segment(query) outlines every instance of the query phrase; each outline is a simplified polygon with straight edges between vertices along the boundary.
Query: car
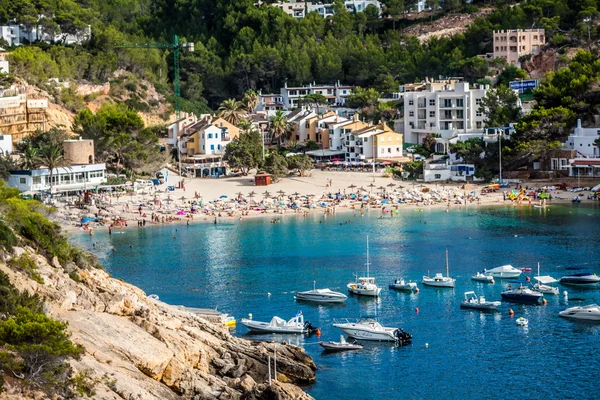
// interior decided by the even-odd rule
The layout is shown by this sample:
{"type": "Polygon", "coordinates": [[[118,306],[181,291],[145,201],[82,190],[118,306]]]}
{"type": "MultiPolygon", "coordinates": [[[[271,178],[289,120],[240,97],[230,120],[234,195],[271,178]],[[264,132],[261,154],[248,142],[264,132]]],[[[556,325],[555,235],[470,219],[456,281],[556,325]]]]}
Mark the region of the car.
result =
{"type": "Polygon", "coordinates": [[[152,181],[152,180],[137,179],[135,183],[138,186],[152,186],[154,185],[152,181]]]}
{"type": "Polygon", "coordinates": [[[414,153],[416,151],[416,147],[414,146],[408,148],[405,150],[409,153],[414,153]]]}
{"type": "Polygon", "coordinates": [[[425,160],[425,157],[419,154],[415,154],[413,157],[415,161],[418,161],[425,160]]]}

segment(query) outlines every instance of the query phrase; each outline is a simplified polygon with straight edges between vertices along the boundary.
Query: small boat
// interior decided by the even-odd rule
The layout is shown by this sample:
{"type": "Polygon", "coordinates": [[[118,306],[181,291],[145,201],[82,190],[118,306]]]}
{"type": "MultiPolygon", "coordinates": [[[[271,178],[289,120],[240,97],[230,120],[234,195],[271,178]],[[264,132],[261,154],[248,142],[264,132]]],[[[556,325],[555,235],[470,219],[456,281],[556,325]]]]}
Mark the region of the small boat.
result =
{"type": "Polygon", "coordinates": [[[296,293],[295,300],[309,301],[313,302],[328,303],[341,303],[346,301],[347,297],[346,295],[338,292],[333,291],[327,288],[323,289],[315,289],[316,281],[314,281],[313,290],[300,292],[296,293]]]}
{"type": "Polygon", "coordinates": [[[243,318],[240,323],[253,332],[274,333],[290,333],[294,334],[299,333],[313,333],[317,331],[317,328],[313,327],[309,322],[305,322],[302,314],[300,311],[297,315],[288,321],[286,321],[276,316],[273,317],[270,322],[261,322],[243,318]]]}
{"type": "Polygon", "coordinates": [[[355,340],[350,343],[346,341],[344,336],[340,336],[340,341],[338,342],[333,341],[325,342],[319,342],[319,345],[324,348],[325,351],[341,351],[356,350],[360,350],[364,347],[355,340]]]}
{"type": "Polygon", "coordinates": [[[521,303],[532,304],[539,303],[543,295],[539,292],[522,285],[525,282],[514,281],[510,283],[518,283],[521,285],[514,289],[511,288],[509,283],[509,288],[501,293],[502,299],[506,301],[521,303]]]}
{"type": "Polygon", "coordinates": [[[417,283],[415,282],[410,281],[406,282],[405,279],[397,279],[393,283],[389,285],[389,289],[391,289],[401,291],[406,291],[413,292],[418,290],[417,283]]]}
{"type": "MultiPolygon", "coordinates": [[[[576,286],[585,287],[595,287],[600,281],[600,277],[596,276],[596,275],[589,272],[581,272],[561,277],[559,281],[562,284],[572,285],[576,286]]],[[[569,267],[568,270],[579,270],[582,268],[574,267],[569,267]]]]}
{"type": "Polygon", "coordinates": [[[559,316],[565,318],[581,320],[594,321],[600,321],[600,307],[596,304],[592,304],[584,306],[578,306],[567,308],[566,310],[559,312],[559,316]]]}
{"type": "Polygon", "coordinates": [[[519,269],[523,272],[531,272],[532,270],[532,268],[528,267],[524,267],[519,269]]]}
{"type": "Polygon", "coordinates": [[[572,203],[580,203],[581,201],[581,200],[580,196],[576,196],[572,199],[572,203]]]}
{"type": "Polygon", "coordinates": [[[498,306],[502,305],[500,301],[486,301],[485,296],[477,296],[473,291],[469,291],[464,293],[465,300],[460,304],[460,308],[464,308],[480,310],[485,311],[497,311],[498,306]]]}
{"type": "Polygon", "coordinates": [[[516,321],[517,326],[528,326],[528,321],[527,319],[523,317],[518,317],[516,321]]]}
{"type": "Polygon", "coordinates": [[[347,284],[348,291],[352,294],[366,296],[378,297],[382,289],[375,284],[374,278],[369,276],[370,263],[369,258],[369,240],[367,235],[367,244],[366,261],[367,277],[361,277],[355,276],[356,278],[355,282],[351,282],[347,284]]]}
{"type": "Polygon", "coordinates": [[[446,276],[443,276],[442,273],[436,273],[434,277],[432,278],[428,276],[423,276],[422,283],[427,286],[449,288],[454,288],[456,280],[449,276],[448,255],[448,251],[446,248],[446,276]]]}
{"type": "Polygon", "coordinates": [[[488,270],[484,270],[484,274],[491,276],[495,278],[515,278],[521,275],[522,271],[510,265],[506,265],[498,267],[488,270]]]}
{"type": "Polygon", "coordinates": [[[476,274],[471,276],[471,279],[474,281],[485,283],[495,283],[493,276],[487,275],[481,272],[477,272],[476,274]]]}
{"type": "Polygon", "coordinates": [[[232,316],[228,314],[222,314],[221,318],[221,322],[226,326],[229,328],[235,328],[237,323],[235,317],[232,316]]]}
{"type": "Polygon", "coordinates": [[[541,293],[546,294],[559,295],[559,288],[551,285],[553,283],[558,282],[556,279],[550,276],[540,276],[540,265],[538,262],[538,275],[533,278],[538,282],[534,284],[533,289],[541,293]]]}
{"type": "Polygon", "coordinates": [[[356,339],[374,341],[387,341],[396,342],[401,345],[403,345],[411,343],[412,337],[410,334],[399,328],[385,327],[376,320],[372,318],[362,318],[353,321],[348,319],[338,320],[334,320],[333,326],[339,328],[347,335],[352,338],[356,339]]]}

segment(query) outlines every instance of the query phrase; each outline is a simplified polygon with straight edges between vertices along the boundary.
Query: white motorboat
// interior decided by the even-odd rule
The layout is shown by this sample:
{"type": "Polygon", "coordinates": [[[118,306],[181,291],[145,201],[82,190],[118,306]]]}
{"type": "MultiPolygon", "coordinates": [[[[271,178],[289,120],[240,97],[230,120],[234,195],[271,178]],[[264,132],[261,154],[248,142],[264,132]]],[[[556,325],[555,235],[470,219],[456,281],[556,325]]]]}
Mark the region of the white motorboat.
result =
{"type": "Polygon", "coordinates": [[[559,295],[559,288],[551,285],[553,283],[558,282],[556,279],[550,276],[540,276],[540,265],[538,262],[538,275],[533,278],[538,282],[533,285],[533,289],[541,293],[546,294],[559,295]]]}
{"type": "Polygon", "coordinates": [[[352,338],[356,339],[374,341],[388,341],[397,342],[401,345],[407,344],[411,342],[412,338],[410,334],[399,328],[385,327],[373,318],[362,318],[353,321],[348,319],[338,320],[334,320],[333,326],[339,328],[347,335],[352,338]]]}
{"type": "Polygon", "coordinates": [[[591,305],[571,307],[563,311],[559,312],[559,315],[564,318],[592,321],[600,321],[600,307],[596,304],[591,304],[591,305]]]}
{"type": "Polygon", "coordinates": [[[319,345],[324,348],[325,351],[341,351],[356,350],[360,350],[364,347],[355,340],[350,343],[346,341],[344,336],[340,336],[340,341],[338,342],[333,341],[325,342],[319,342],[319,345]]]}
{"type": "Polygon", "coordinates": [[[473,309],[487,311],[497,311],[498,306],[502,305],[500,301],[486,301],[485,296],[477,296],[474,291],[469,291],[464,293],[464,301],[460,305],[461,308],[473,309]]]}
{"type": "Polygon", "coordinates": [[[396,279],[395,282],[389,285],[389,289],[391,289],[401,291],[409,291],[411,292],[418,291],[417,283],[416,282],[408,281],[408,282],[403,279],[396,279]]]}
{"type": "Polygon", "coordinates": [[[519,317],[516,321],[516,325],[519,326],[528,326],[528,321],[527,319],[523,317],[519,317]]]}
{"type": "Polygon", "coordinates": [[[375,279],[369,276],[370,265],[369,256],[369,240],[367,235],[366,265],[367,272],[366,277],[360,277],[356,276],[355,282],[348,283],[347,287],[349,292],[356,295],[369,296],[376,297],[380,295],[381,289],[375,283],[375,279]]]}
{"type": "MultiPolygon", "coordinates": [[[[298,300],[315,302],[326,303],[341,303],[346,301],[347,297],[345,294],[333,291],[327,288],[323,289],[317,289],[314,285],[313,290],[300,292],[297,292],[295,297],[297,301],[298,300]]],[[[316,285],[316,282],[313,283],[316,285]]]]}
{"type": "MultiPolygon", "coordinates": [[[[564,285],[572,285],[582,287],[596,287],[600,281],[600,277],[595,274],[588,272],[581,272],[577,273],[574,273],[570,275],[564,276],[560,278],[559,282],[564,285]]],[[[566,270],[581,270],[581,268],[577,267],[567,267],[566,270]]]]}
{"type": "Polygon", "coordinates": [[[506,279],[519,277],[522,273],[522,271],[510,265],[506,265],[498,267],[488,270],[484,270],[484,274],[496,278],[506,278],[506,279]]]}
{"type": "Polygon", "coordinates": [[[448,255],[448,251],[446,248],[446,276],[443,276],[442,273],[436,273],[433,278],[428,276],[423,276],[422,283],[427,286],[447,288],[454,288],[456,279],[449,277],[448,255]]]}
{"type": "Polygon", "coordinates": [[[261,322],[243,318],[241,321],[242,325],[254,332],[271,333],[311,333],[316,332],[317,328],[313,327],[309,322],[305,322],[302,313],[300,312],[296,316],[291,319],[286,321],[276,316],[273,317],[270,322],[261,322]]]}
{"type": "Polygon", "coordinates": [[[474,281],[485,283],[495,283],[493,276],[487,275],[481,272],[477,272],[476,274],[471,276],[471,279],[474,281]]]}

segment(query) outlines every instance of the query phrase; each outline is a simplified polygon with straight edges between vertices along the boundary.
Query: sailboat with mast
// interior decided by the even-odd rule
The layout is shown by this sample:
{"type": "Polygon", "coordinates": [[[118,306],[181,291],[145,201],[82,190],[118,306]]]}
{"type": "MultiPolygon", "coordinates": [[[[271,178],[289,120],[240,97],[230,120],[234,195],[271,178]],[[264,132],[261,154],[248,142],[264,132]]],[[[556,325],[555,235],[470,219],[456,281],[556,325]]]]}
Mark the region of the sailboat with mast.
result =
{"type": "Polygon", "coordinates": [[[356,279],[355,282],[350,282],[347,286],[349,293],[357,295],[376,297],[378,297],[382,289],[375,284],[375,279],[369,275],[370,271],[369,246],[369,239],[367,235],[366,260],[366,264],[365,262],[367,272],[366,277],[359,277],[355,275],[356,279]]]}
{"type": "Polygon", "coordinates": [[[558,282],[556,279],[550,276],[540,276],[540,264],[538,261],[538,274],[533,278],[538,282],[534,284],[534,289],[543,294],[548,294],[559,295],[559,288],[555,286],[552,286],[552,283],[558,282]]]}
{"type": "Polygon", "coordinates": [[[455,288],[455,279],[450,277],[449,274],[448,251],[446,248],[446,277],[441,273],[436,273],[434,277],[423,276],[422,284],[427,286],[447,288],[455,288]]]}

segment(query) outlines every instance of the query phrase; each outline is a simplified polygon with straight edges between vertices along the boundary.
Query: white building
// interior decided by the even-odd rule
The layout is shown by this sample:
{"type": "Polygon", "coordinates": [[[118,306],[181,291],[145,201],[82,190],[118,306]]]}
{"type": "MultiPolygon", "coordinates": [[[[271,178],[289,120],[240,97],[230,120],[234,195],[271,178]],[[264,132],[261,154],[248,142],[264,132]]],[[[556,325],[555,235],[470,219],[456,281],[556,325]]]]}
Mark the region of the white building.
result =
{"type": "Polygon", "coordinates": [[[12,136],[10,135],[0,135],[0,153],[3,155],[8,155],[12,154],[13,150],[12,136]]]}
{"type": "Polygon", "coordinates": [[[9,67],[9,62],[5,60],[0,60],[0,73],[8,73],[10,72],[9,67]]]}
{"type": "Polygon", "coordinates": [[[459,134],[467,135],[472,134],[481,136],[483,134],[484,116],[479,110],[481,102],[489,88],[486,84],[484,88],[471,88],[467,82],[458,82],[451,85],[447,85],[441,90],[434,90],[433,86],[427,84],[427,90],[416,92],[404,92],[404,129],[405,141],[409,143],[420,144],[427,134],[439,134],[444,139],[448,139],[459,134]]]}
{"type": "Polygon", "coordinates": [[[600,158],[600,152],[598,146],[594,144],[594,140],[600,140],[600,128],[597,127],[593,128],[581,128],[581,120],[578,120],[573,134],[569,135],[567,142],[563,144],[563,148],[576,151],[580,156],[594,158],[600,158]]]}
{"type": "Polygon", "coordinates": [[[0,36],[11,46],[18,46],[27,43],[31,43],[37,41],[42,41],[47,43],[58,42],[66,44],[80,44],[87,41],[91,38],[91,26],[89,25],[83,30],[75,34],[58,33],[54,34],[46,33],[41,26],[35,26],[30,28],[17,24],[9,24],[11,25],[0,26],[0,36]]]}
{"type": "MultiPolygon", "coordinates": [[[[75,165],[68,167],[54,168],[52,177],[53,185],[53,192],[59,192],[92,189],[101,184],[105,181],[106,164],[75,165]]],[[[50,170],[45,168],[35,170],[11,171],[8,183],[9,186],[19,189],[21,192],[28,191],[38,192],[50,190],[50,170]]]]}
{"type": "Polygon", "coordinates": [[[425,182],[440,181],[466,181],[468,177],[474,176],[475,172],[475,168],[474,164],[469,164],[459,163],[451,164],[444,160],[439,159],[437,160],[425,163],[423,169],[423,178],[425,182]]]}
{"type": "Polygon", "coordinates": [[[271,5],[274,7],[278,7],[287,14],[297,19],[301,19],[305,17],[306,13],[306,6],[304,2],[279,2],[271,5]]]}
{"type": "MultiPolygon", "coordinates": [[[[310,94],[322,94],[327,100],[329,105],[338,106],[343,106],[348,98],[351,94],[354,86],[350,86],[342,85],[338,82],[333,85],[323,85],[309,84],[308,86],[294,87],[288,87],[286,82],[283,88],[280,89],[280,96],[275,100],[283,105],[284,109],[293,109],[298,107],[302,98],[310,94]]],[[[259,98],[259,105],[261,102],[259,98]]]]}

